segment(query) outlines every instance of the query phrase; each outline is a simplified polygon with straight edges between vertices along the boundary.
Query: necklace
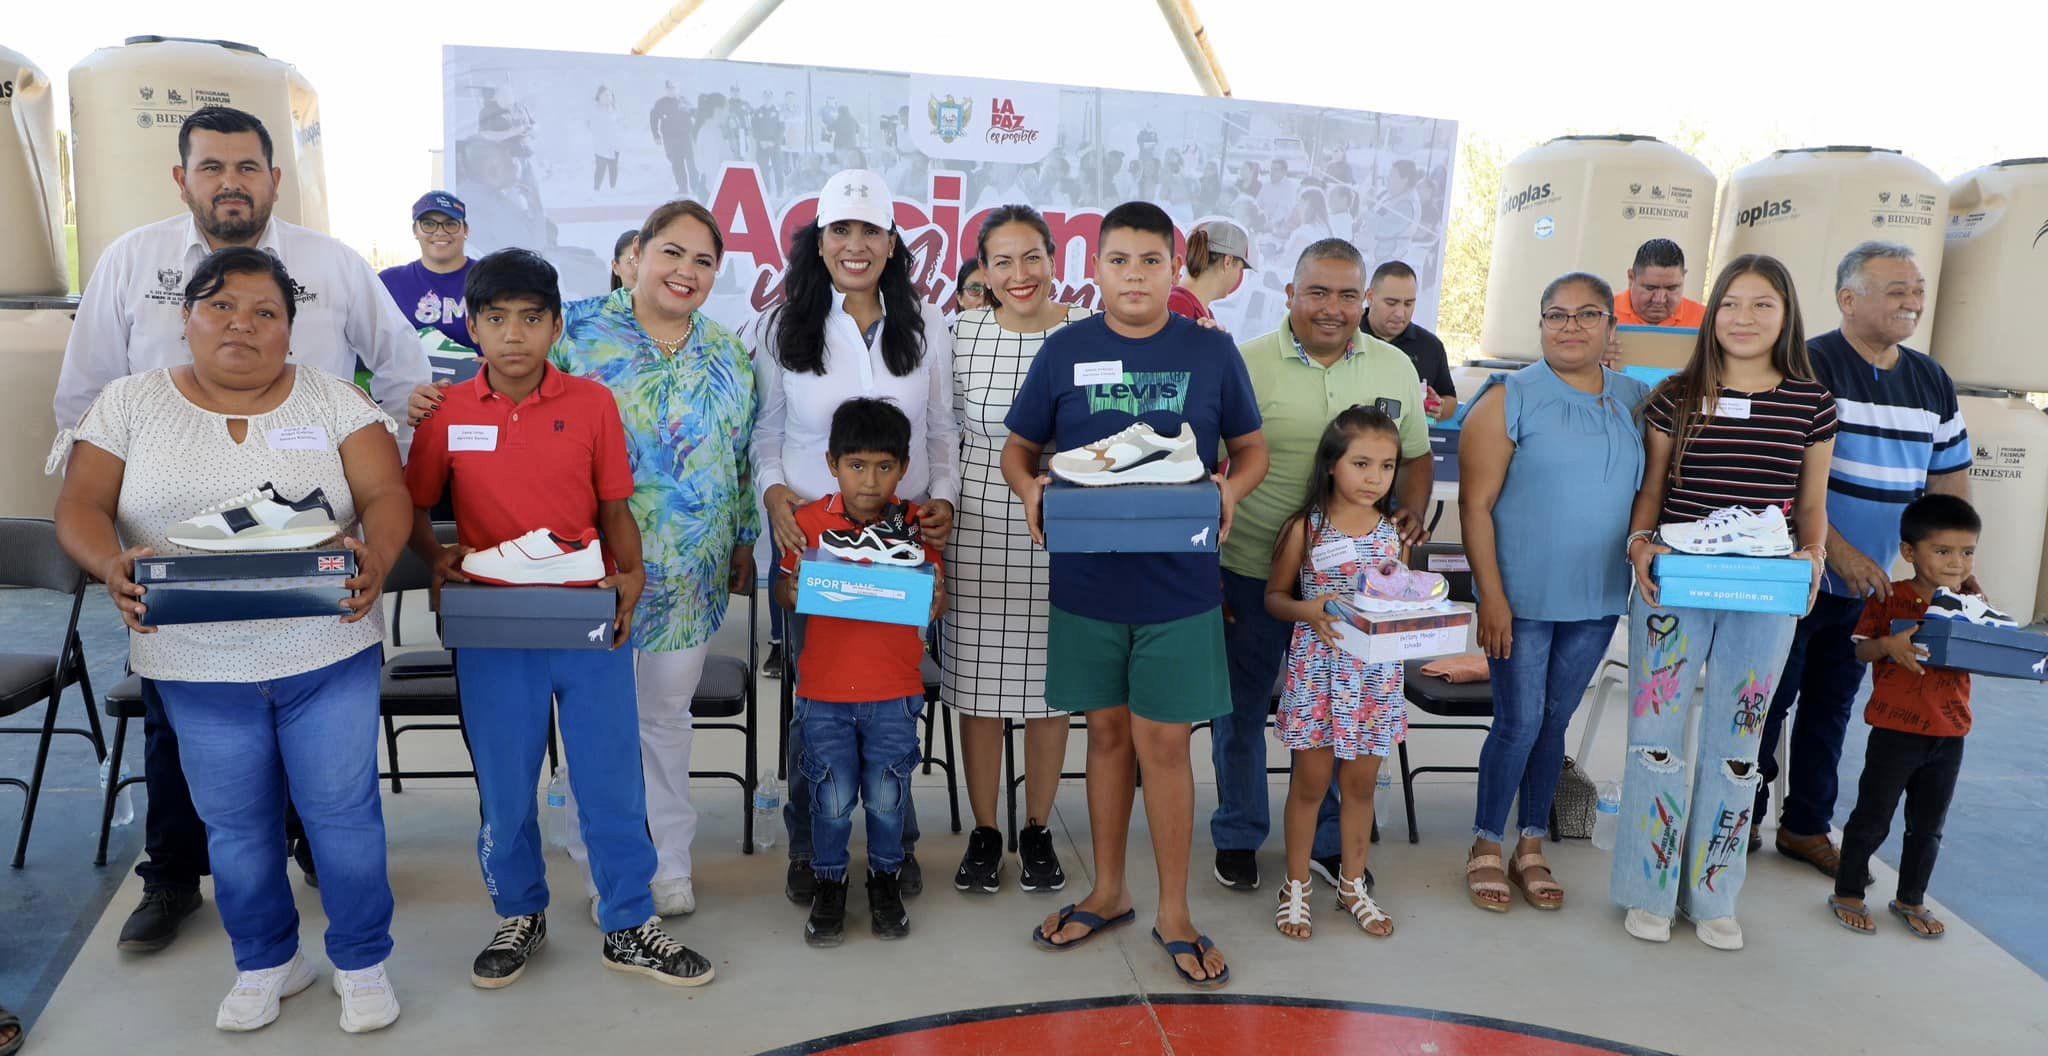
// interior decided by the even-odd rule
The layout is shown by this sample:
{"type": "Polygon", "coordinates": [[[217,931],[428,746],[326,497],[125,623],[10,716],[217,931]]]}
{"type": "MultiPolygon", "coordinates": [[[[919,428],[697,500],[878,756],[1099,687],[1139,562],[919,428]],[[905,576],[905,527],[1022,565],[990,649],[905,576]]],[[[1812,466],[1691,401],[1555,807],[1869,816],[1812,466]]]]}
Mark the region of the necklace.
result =
{"type": "Polygon", "coordinates": [[[661,339],[648,332],[651,341],[666,354],[672,355],[678,352],[688,342],[694,331],[694,315],[692,315],[680,336],[671,341],[661,339]]]}

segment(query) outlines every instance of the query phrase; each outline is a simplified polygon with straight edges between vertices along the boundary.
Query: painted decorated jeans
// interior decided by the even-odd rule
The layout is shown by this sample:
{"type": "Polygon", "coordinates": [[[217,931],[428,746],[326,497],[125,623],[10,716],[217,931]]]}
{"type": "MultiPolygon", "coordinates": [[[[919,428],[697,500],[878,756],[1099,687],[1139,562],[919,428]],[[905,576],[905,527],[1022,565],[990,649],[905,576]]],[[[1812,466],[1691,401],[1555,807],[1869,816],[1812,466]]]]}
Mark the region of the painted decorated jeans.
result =
{"type": "Polygon", "coordinates": [[[1650,606],[1638,595],[1631,603],[1629,618],[1630,659],[1628,742],[1619,831],[1613,855],[1610,895],[1616,903],[1669,918],[1677,908],[1696,921],[1732,917],[1746,870],[1745,846],[1753,820],[1760,733],[1797,624],[1792,616],[1650,606]],[[1703,695],[1696,763],[1683,758],[1686,726],[1694,695],[1703,695]]]}

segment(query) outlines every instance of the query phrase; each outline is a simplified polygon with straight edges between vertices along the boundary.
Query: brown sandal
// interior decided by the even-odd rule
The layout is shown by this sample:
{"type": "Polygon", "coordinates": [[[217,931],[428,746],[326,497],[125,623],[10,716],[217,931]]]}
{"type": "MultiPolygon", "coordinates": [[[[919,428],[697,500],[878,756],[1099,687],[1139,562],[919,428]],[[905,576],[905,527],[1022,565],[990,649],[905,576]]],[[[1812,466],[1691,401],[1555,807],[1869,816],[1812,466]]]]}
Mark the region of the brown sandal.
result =
{"type": "Polygon", "coordinates": [[[1540,910],[1552,911],[1563,908],[1565,897],[1564,889],[1553,880],[1529,880],[1525,874],[1532,868],[1542,868],[1547,873],[1552,872],[1542,852],[1533,851],[1515,857],[1513,868],[1509,869],[1507,874],[1511,882],[1521,889],[1526,902],[1540,910]]]}
{"type": "Polygon", "coordinates": [[[1511,891],[1507,884],[1497,881],[1474,880],[1473,876],[1478,871],[1486,869],[1505,871],[1500,856],[1489,854],[1469,857],[1465,867],[1466,880],[1469,900],[1478,907],[1491,912],[1506,913],[1509,909],[1509,900],[1493,901],[1482,897],[1482,893],[1495,893],[1510,897],[1511,891]]]}
{"type": "Polygon", "coordinates": [[[1840,863],[1840,852],[1826,833],[1805,837],[1789,835],[1781,829],[1776,838],[1776,848],[1780,854],[1811,865],[1829,878],[1837,877],[1840,863]]]}

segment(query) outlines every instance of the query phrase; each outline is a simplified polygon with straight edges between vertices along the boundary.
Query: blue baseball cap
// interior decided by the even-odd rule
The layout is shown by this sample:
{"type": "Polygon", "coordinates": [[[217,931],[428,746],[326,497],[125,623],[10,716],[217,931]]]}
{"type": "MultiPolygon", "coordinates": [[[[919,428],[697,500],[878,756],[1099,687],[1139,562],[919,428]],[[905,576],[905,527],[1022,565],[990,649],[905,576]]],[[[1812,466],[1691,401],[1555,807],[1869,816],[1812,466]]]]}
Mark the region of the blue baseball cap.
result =
{"type": "Polygon", "coordinates": [[[416,201],[412,208],[412,217],[416,221],[429,212],[440,212],[455,220],[466,221],[466,207],[460,199],[445,191],[436,190],[428,192],[416,201]]]}

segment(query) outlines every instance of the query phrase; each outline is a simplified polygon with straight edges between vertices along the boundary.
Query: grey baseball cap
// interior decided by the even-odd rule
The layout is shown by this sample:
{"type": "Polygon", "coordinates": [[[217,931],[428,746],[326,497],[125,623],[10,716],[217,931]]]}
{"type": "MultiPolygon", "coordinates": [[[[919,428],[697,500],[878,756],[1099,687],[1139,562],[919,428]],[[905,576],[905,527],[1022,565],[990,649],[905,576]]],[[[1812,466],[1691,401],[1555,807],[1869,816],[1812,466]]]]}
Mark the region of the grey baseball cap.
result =
{"type": "Polygon", "coordinates": [[[1197,230],[1206,234],[1211,252],[1237,257],[1245,262],[1247,268],[1254,267],[1249,254],[1250,239],[1246,231],[1235,223],[1225,220],[1212,220],[1198,225],[1197,230]]]}

